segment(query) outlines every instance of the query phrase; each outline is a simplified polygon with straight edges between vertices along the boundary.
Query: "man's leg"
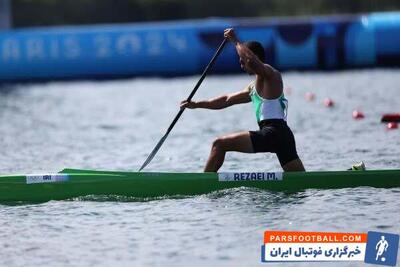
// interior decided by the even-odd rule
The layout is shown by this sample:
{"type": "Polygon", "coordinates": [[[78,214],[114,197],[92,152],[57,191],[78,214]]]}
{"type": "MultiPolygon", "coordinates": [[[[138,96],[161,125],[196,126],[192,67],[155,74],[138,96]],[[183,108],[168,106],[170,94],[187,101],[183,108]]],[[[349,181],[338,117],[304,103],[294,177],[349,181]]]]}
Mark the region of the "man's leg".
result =
{"type": "Polygon", "coordinates": [[[287,163],[283,166],[282,167],[285,172],[292,172],[296,171],[301,172],[305,171],[305,169],[302,162],[299,158],[296,159],[291,161],[287,163]]]}
{"type": "Polygon", "coordinates": [[[203,172],[217,172],[222,165],[223,164],[226,152],[230,151],[234,151],[248,153],[253,153],[253,146],[251,141],[249,132],[239,132],[241,133],[236,133],[217,138],[213,143],[210,154],[203,172]]]}

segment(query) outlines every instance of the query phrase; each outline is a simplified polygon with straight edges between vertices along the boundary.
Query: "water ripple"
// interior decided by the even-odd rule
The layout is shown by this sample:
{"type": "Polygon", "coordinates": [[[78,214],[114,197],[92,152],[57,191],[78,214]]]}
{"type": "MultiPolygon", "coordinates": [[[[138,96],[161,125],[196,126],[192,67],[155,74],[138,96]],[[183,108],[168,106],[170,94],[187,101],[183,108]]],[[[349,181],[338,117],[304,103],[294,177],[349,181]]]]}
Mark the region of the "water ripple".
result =
{"type": "MultiPolygon", "coordinates": [[[[0,266],[188,266],[258,266],[263,235],[266,229],[281,230],[365,232],[371,230],[400,233],[400,189],[377,189],[362,187],[350,189],[328,190],[306,190],[294,193],[272,192],[256,189],[236,188],[198,196],[180,196],[143,199],[114,196],[87,196],[64,201],[53,201],[45,203],[1,203],[0,208],[0,266]]],[[[0,173],[19,173],[52,172],[67,167],[98,169],[137,170],[166,129],[178,110],[178,103],[186,97],[198,77],[174,79],[140,79],[105,82],[61,82],[38,85],[24,85],[0,91],[0,173]]],[[[328,170],[347,169],[354,161],[364,160],[369,168],[400,168],[400,131],[387,131],[379,121],[381,114],[398,111],[398,85],[400,81],[399,70],[366,70],[326,73],[284,73],[285,85],[291,87],[289,115],[289,124],[295,133],[298,150],[308,170],[328,170]],[[354,121],[351,117],[352,110],[357,108],[367,113],[363,121],[354,121]],[[321,102],[325,97],[332,97],[336,104],[334,109],[326,109],[321,102]],[[315,102],[305,102],[304,95],[309,90],[316,94],[315,102]]],[[[160,151],[148,167],[148,171],[201,171],[210,150],[210,144],[215,137],[233,132],[257,128],[251,105],[241,105],[218,111],[186,110],[160,151]]],[[[222,171],[248,171],[281,170],[275,155],[228,153],[222,171]]],[[[250,81],[248,76],[239,75],[208,77],[196,95],[195,100],[231,93],[234,88],[240,89],[250,81]]],[[[342,266],[362,266],[353,262],[342,266]]],[[[318,266],[337,266],[319,263],[318,266]]],[[[308,266],[301,263],[290,266],[308,266]]]]}

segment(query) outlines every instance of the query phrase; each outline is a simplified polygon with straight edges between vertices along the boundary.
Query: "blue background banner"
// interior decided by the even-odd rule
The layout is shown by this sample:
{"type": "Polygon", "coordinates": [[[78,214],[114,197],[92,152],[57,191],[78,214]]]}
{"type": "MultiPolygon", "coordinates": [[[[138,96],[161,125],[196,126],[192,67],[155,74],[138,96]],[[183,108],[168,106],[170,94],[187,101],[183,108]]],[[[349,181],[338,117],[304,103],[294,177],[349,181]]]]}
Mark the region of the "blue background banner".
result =
{"type": "MultiPolygon", "coordinates": [[[[373,13],[369,15],[325,17],[298,19],[213,19],[167,22],[111,25],[50,27],[0,31],[0,82],[65,79],[101,79],[143,76],[168,76],[191,75],[200,73],[211,57],[222,40],[222,31],[228,27],[235,27],[241,40],[258,40],[264,45],[267,62],[282,70],[332,70],[348,68],[387,66],[400,66],[400,12],[395,13],[373,13]]],[[[241,72],[233,45],[229,45],[221,55],[213,69],[217,73],[230,73],[241,72]]]]}

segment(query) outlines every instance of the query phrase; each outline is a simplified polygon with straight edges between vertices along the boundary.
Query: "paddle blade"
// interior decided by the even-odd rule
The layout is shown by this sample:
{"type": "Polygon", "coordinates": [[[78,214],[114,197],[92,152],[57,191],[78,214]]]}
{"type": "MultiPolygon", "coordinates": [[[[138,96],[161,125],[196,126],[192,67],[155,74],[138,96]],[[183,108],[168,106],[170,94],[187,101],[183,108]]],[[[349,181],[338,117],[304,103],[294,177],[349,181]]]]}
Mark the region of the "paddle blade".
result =
{"type": "Polygon", "coordinates": [[[165,134],[160,140],[149,155],[139,170],[139,172],[149,164],[156,154],[166,139],[168,135],[169,134],[165,134]]]}

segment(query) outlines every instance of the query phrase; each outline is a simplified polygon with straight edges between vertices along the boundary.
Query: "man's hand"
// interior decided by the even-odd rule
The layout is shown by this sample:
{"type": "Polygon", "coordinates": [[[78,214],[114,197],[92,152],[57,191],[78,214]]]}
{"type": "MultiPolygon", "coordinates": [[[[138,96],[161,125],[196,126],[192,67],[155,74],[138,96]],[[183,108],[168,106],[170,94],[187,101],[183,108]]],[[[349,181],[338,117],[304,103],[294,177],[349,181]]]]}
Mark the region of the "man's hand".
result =
{"type": "Polygon", "coordinates": [[[227,39],[235,44],[239,42],[239,41],[233,28],[229,28],[224,30],[224,37],[227,38],[227,39]]]}
{"type": "Polygon", "coordinates": [[[194,109],[198,107],[197,102],[184,100],[184,101],[181,102],[180,107],[181,108],[185,108],[194,109]]]}

